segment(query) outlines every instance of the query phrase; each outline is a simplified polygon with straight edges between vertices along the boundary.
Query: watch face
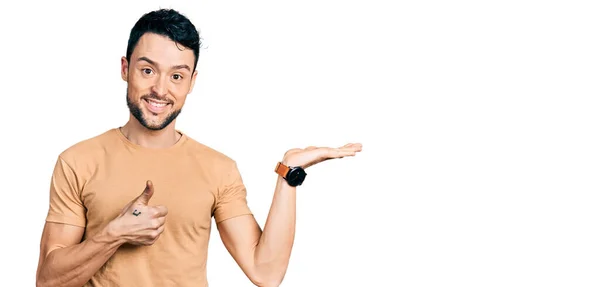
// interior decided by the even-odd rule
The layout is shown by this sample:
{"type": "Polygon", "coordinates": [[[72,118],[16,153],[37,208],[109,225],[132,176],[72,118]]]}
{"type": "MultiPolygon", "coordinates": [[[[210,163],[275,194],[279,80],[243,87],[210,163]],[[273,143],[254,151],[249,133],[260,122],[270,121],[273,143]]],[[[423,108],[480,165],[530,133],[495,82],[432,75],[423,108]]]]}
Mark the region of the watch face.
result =
{"type": "Polygon", "coordinates": [[[301,185],[304,180],[306,176],[306,175],[305,171],[301,168],[297,167],[293,167],[290,171],[287,178],[288,183],[292,186],[294,186],[301,185]]]}

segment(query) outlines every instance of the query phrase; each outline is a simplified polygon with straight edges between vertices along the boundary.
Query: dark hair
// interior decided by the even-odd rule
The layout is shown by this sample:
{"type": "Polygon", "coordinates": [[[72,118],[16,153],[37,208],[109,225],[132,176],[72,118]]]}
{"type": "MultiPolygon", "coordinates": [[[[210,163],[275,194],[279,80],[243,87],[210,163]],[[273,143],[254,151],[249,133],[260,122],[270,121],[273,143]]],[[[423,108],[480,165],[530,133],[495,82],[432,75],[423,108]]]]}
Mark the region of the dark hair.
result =
{"type": "Polygon", "coordinates": [[[131,55],[140,38],[146,33],[153,33],[165,36],[177,43],[193,50],[195,56],[194,69],[196,69],[201,41],[198,31],[191,21],[185,16],[173,9],[159,9],[145,14],[137,21],[131,30],[126,53],[126,58],[129,63],[131,55]]]}

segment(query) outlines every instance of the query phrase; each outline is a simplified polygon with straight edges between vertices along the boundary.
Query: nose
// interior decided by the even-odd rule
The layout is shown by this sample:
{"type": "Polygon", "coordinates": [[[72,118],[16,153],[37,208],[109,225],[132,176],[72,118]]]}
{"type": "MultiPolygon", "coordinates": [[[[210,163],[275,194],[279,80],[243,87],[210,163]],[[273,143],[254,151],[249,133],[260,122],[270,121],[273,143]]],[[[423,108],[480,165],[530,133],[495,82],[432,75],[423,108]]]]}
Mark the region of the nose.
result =
{"type": "Polygon", "coordinates": [[[156,77],[156,80],[153,87],[153,91],[159,96],[162,97],[166,96],[167,92],[167,88],[168,80],[166,77],[161,75],[160,77],[156,77]]]}

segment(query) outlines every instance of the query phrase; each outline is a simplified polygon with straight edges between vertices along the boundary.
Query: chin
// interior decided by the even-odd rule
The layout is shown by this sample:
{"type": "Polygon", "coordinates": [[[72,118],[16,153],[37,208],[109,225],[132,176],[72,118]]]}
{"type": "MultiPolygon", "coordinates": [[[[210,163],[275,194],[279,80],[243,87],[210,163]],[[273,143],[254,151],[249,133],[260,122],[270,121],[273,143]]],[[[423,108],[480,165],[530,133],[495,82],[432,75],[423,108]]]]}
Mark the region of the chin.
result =
{"type": "Polygon", "coordinates": [[[138,121],[141,125],[150,130],[158,131],[163,129],[172,123],[178,116],[181,112],[181,109],[174,109],[172,103],[164,103],[163,105],[149,102],[148,100],[142,99],[135,105],[127,96],[127,105],[131,113],[138,121]]]}
{"type": "Polygon", "coordinates": [[[156,131],[161,130],[165,128],[171,124],[178,116],[181,110],[175,110],[163,115],[158,115],[148,111],[144,113],[146,114],[141,118],[136,117],[141,124],[143,126],[150,130],[156,131]]]}

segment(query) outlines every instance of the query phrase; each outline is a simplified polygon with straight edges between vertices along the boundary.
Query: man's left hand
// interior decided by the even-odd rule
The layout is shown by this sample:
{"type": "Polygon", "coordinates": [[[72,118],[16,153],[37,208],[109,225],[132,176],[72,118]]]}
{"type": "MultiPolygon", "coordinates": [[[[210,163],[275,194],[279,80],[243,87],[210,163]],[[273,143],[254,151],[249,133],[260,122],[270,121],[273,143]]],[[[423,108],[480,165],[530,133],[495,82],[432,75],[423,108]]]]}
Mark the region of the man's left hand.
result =
{"type": "Polygon", "coordinates": [[[350,143],[337,148],[325,147],[320,147],[310,146],[304,149],[291,149],[285,153],[282,163],[288,166],[300,166],[305,169],[318,163],[331,159],[353,156],[358,152],[362,151],[362,144],[358,143],[350,143]]]}

